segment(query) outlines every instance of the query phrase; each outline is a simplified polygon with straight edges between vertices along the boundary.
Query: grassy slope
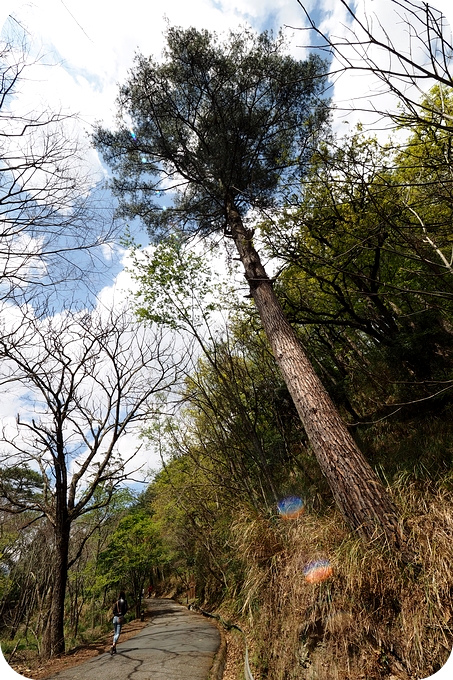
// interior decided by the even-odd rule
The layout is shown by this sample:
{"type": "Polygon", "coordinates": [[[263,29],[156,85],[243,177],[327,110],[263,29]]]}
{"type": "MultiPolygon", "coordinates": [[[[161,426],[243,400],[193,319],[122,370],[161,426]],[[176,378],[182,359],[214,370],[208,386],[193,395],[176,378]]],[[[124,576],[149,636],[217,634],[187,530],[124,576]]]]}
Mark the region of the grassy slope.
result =
{"type": "Polygon", "coordinates": [[[447,422],[443,428],[430,421],[416,428],[406,422],[405,433],[390,428],[379,441],[387,469],[393,467],[390,492],[397,503],[412,546],[420,557],[420,569],[400,568],[393,557],[374,545],[365,546],[352,535],[335,509],[319,514],[307,512],[292,522],[242,514],[232,526],[236,550],[246,563],[246,580],[241,592],[224,605],[226,611],[240,618],[253,651],[251,658],[255,679],[264,678],[275,680],[367,680],[424,678],[433,674],[445,663],[453,647],[453,475],[449,460],[451,456],[451,427],[447,422]],[[328,558],[333,568],[333,576],[322,583],[310,584],[305,580],[303,569],[307,562],[319,558],[328,558]],[[408,463],[408,448],[411,444],[418,447],[408,463]]]}

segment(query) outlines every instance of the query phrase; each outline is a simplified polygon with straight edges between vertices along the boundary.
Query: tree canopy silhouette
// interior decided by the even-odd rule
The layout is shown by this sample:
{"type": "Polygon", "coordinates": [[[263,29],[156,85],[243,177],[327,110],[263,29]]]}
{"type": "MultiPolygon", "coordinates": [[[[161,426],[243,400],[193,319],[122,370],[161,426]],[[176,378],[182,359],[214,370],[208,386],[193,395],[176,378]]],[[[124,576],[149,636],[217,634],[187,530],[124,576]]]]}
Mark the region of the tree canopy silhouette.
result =
{"type": "Polygon", "coordinates": [[[305,61],[298,61],[284,53],[284,39],[279,35],[274,41],[268,33],[256,35],[247,30],[231,34],[225,43],[205,30],[170,28],[167,34],[167,47],[162,65],[139,54],[128,80],[121,88],[119,98],[120,127],[115,133],[99,127],[94,137],[95,143],[114,172],[113,188],[122,200],[122,213],[128,217],[140,216],[152,235],[160,236],[170,224],[206,234],[224,229],[226,224],[226,199],[231,200],[243,217],[252,209],[272,207],[287,191],[291,176],[297,177],[304,168],[311,152],[313,142],[327,116],[327,101],[322,99],[325,65],[319,57],[311,56],[305,61]],[[172,192],[173,204],[164,210],[156,200],[165,191],[172,192]]]}

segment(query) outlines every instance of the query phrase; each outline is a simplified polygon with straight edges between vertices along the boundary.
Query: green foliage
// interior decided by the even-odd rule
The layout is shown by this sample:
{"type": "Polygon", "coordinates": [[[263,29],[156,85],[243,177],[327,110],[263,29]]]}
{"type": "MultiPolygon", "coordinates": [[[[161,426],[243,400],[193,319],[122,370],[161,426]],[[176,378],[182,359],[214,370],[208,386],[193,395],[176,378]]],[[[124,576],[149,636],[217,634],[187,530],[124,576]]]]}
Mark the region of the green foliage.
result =
{"type": "Polygon", "coordinates": [[[181,392],[182,408],[158,429],[149,429],[146,434],[161,451],[165,462],[164,468],[149,487],[148,494],[153,511],[153,516],[165,541],[171,548],[171,566],[183,583],[191,573],[197,581],[198,597],[215,600],[241,583],[243,566],[231,546],[231,525],[240,514],[276,518],[278,500],[291,493],[302,496],[307,507],[319,509],[330,496],[314,459],[306,448],[305,435],[287,390],[279,374],[262,334],[249,334],[247,324],[236,317],[234,327],[230,325],[227,338],[205,348],[207,352],[187,378],[181,392]]]}
{"type": "Polygon", "coordinates": [[[107,547],[100,553],[98,564],[100,572],[104,576],[104,581],[112,586],[116,585],[133,594],[135,602],[140,602],[142,589],[152,567],[165,562],[167,558],[154,521],[150,515],[144,511],[132,511],[121,519],[116,529],[112,534],[107,547]]]}
{"type": "Polygon", "coordinates": [[[385,404],[391,406],[428,399],[438,393],[448,399],[447,387],[451,385],[453,362],[451,347],[453,312],[453,272],[451,263],[452,231],[451,165],[448,154],[449,137],[447,131],[421,126],[412,131],[406,143],[398,148],[384,147],[359,132],[338,145],[335,141],[319,151],[294,206],[286,210],[278,220],[263,225],[270,254],[287,263],[276,287],[291,321],[297,326],[334,399],[355,420],[368,419],[385,404]]]}
{"type": "Polygon", "coordinates": [[[311,154],[312,142],[326,118],[326,103],[322,98],[324,63],[313,55],[304,62],[295,60],[285,53],[285,42],[280,34],[275,40],[267,32],[257,35],[246,29],[231,33],[223,40],[205,30],[172,28],[167,31],[167,44],[162,64],[140,55],[136,57],[135,66],[119,95],[119,129],[115,133],[98,127],[93,141],[114,173],[113,188],[122,203],[122,214],[131,217],[140,216],[152,235],[158,236],[176,227],[208,233],[225,229],[225,200],[228,195],[244,216],[249,209],[274,205],[276,196],[283,197],[292,175],[300,173],[311,154]],[[172,205],[164,210],[157,205],[156,192],[171,192],[172,205]]]}
{"type": "Polygon", "coordinates": [[[229,549],[229,531],[231,516],[231,498],[216,476],[213,463],[208,456],[204,459],[196,458],[190,454],[175,458],[168,462],[152,484],[152,506],[157,524],[162,537],[169,549],[171,580],[177,579],[178,591],[187,588],[189,581],[195,577],[197,584],[197,597],[202,601],[215,601],[226,591],[232,567],[232,556],[229,549]]]}
{"type": "Polygon", "coordinates": [[[181,329],[194,333],[209,322],[212,313],[218,310],[221,305],[221,301],[225,296],[225,292],[203,257],[199,255],[174,234],[162,241],[149,252],[140,252],[136,249],[133,250],[133,267],[130,272],[139,285],[139,291],[136,295],[138,316],[145,320],[168,326],[174,330],[181,329]]]}
{"type": "Polygon", "coordinates": [[[20,466],[17,465],[6,468],[0,469],[0,493],[3,499],[14,499],[14,503],[19,507],[23,506],[24,509],[29,507],[30,502],[34,503],[38,502],[44,485],[42,475],[25,464],[20,466]]]}

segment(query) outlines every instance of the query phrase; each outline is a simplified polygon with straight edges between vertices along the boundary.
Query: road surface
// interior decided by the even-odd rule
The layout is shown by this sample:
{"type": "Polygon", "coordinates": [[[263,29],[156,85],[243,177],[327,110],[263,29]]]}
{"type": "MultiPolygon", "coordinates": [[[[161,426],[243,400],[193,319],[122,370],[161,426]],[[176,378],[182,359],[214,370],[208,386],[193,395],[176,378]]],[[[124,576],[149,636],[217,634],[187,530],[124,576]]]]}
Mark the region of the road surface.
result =
{"type": "Polygon", "coordinates": [[[185,607],[167,599],[152,598],[148,603],[152,617],[149,625],[144,628],[134,637],[123,643],[119,639],[116,655],[102,654],[84,663],[53,675],[50,680],[207,680],[215,656],[220,644],[220,634],[215,624],[201,615],[190,611],[185,607]]]}

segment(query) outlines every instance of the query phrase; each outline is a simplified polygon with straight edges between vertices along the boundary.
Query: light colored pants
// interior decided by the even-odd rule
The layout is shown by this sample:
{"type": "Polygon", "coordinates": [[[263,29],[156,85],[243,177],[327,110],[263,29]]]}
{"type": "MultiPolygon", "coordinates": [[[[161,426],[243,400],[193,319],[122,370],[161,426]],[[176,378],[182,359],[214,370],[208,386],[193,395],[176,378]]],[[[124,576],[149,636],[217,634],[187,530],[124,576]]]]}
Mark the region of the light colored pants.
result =
{"type": "Polygon", "coordinates": [[[122,624],[119,617],[115,616],[113,618],[114,633],[113,642],[114,646],[117,642],[121,632],[122,624]]]}

